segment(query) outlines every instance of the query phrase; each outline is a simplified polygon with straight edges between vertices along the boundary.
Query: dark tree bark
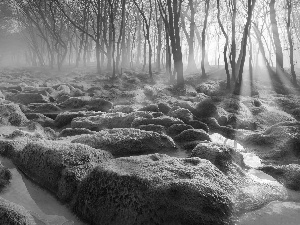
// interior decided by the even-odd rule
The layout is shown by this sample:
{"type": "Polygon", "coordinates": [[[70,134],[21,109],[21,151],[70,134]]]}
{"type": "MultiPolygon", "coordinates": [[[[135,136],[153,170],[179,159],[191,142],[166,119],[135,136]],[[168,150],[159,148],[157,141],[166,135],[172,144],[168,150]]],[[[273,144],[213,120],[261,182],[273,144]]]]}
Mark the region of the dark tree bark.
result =
{"type": "Polygon", "coordinates": [[[204,24],[202,32],[202,55],[201,66],[202,76],[205,77],[207,76],[205,69],[205,64],[206,48],[206,31],[208,20],[209,11],[210,5],[210,0],[205,0],[205,17],[204,24]]]}
{"type": "Polygon", "coordinates": [[[237,7],[236,0],[233,0],[232,3],[232,35],[231,52],[231,59],[232,77],[232,81],[235,82],[236,80],[236,23],[237,7]]]}
{"type": "Polygon", "coordinates": [[[276,60],[276,74],[279,75],[283,72],[283,52],[281,43],[279,35],[278,26],[277,24],[275,6],[276,0],[271,0],[269,4],[270,10],[270,18],[273,36],[275,46],[276,60]]]}

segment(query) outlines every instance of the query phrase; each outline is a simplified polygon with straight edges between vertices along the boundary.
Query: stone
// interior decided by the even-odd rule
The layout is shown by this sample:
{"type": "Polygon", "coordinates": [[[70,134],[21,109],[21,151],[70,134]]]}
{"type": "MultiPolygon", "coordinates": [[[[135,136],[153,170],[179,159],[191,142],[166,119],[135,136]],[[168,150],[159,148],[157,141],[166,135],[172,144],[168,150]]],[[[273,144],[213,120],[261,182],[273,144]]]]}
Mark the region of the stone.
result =
{"type": "Polygon", "coordinates": [[[36,225],[35,220],[25,208],[21,206],[8,201],[0,197],[0,224],[7,225],[36,225]]]}
{"type": "Polygon", "coordinates": [[[26,124],[29,120],[26,117],[24,113],[23,113],[18,105],[12,103],[10,104],[4,104],[0,105],[0,124],[5,125],[21,126],[26,124]]]}
{"type": "Polygon", "coordinates": [[[138,129],[147,131],[151,131],[156,132],[162,134],[163,134],[167,131],[165,131],[165,127],[160,125],[149,124],[147,125],[142,125],[137,127],[138,129]]]}
{"type": "Polygon", "coordinates": [[[1,164],[1,161],[0,164],[0,194],[2,190],[9,185],[11,177],[12,177],[11,172],[1,164]]]}
{"type": "Polygon", "coordinates": [[[169,111],[168,116],[180,119],[181,120],[186,123],[189,123],[187,122],[193,120],[193,114],[187,109],[181,108],[177,109],[175,108],[174,110],[172,109],[169,111]]]}
{"type": "Polygon", "coordinates": [[[171,108],[168,104],[161,102],[159,104],[158,102],[158,107],[160,112],[165,113],[163,114],[167,115],[171,108]]]}
{"type": "Polygon", "coordinates": [[[16,103],[18,103],[26,105],[33,103],[48,103],[49,101],[49,97],[47,97],[41,94],[35,93],[18,93],[20,94],[8,95],[7,94],[6,99],[16,103]]]}
{"type": "Polygon", "coordinates": [[[191,125],[194,129],[201,129],[208,133],[209,132],[209,128],[208,128],[207,124],[204,123],[200,121],[194,120],[190,120],[192,121],[188,121],[187,124],[191,125]]]}
{"type": "Polygon", "coordinates": [[[194,128],[190,125],[184,124],[175,124],[171,126],[167,129],[167,131],[168,135],[173,136],[175,136],[179,134],[185,130],[192,129],[194,128]]]}
{"type": "Polygon", "coordinates": [[[221,172],[212,164],[208,161],[197,158],[185,159],[173,158],[165,155],[155,154],[149,155],[114,159],[95,168],[83,181],[73,206],[73,210],[81,217],[89,223],[97,225],[120,224],[128,225],[135,224],[187,224],[191,225],[196,224],[213,224],[218,225],[230,223],[230,217],[233,213],[232,209],[233,199],[231,195],[235,188],[222,172],[221,172]]]}
{"type": "Polygon", "coordinates": [[[111,110],[113,106],[112,102],[108,101],[104,99],[98,98],[94,98],[96,99],[91,99],[91,100],[87,102],[87,109],[93,111],[109,112],[110,108],[111,110]]]}
{"type": "Polygon", "coordinates": [[[160,111],[158,105],[154,104],[150,104],[150,105],[145,106],[137,110],[140,111],[146,111],[155,112],[159,112],[160,111]]]}
{"type": "MultiPolygon", "coordinates": [[[[18,152],[17,157],[15,157],[13,161],[24,173],[43,187],[46,188],[57,196],[61,201],[69,200],[75,192],[79,184],[78,182],[82,177],[74,180],[70,179],[69,182],[66,177],[63,177],[64,170],[80,166],[84,166],[81,168],[85,168],[84,165],[92,163],[101,163],[112,158],[111,154],[105,151],[94,149],[86,145],[63,142],[47,141],[31,141],[26,145],[22,151],[18,152]],[[64,185],[61,185],[61,181],[64,185]]],[[[81,174],[86,175],[86,171],[81,171],[81,174]]]]}
{"type": "Polygon", "coordinates": [[[65,126],[71,123],[71,121],[75,118],[80,117],[84,117],[86,115],[85,112],[63,112],[57,115],[59,116],[56,117],[54,122],[57,127],[60,128],[65,126]]]}
{"type": "Polygon", "coordinates": [[[185,130],[179,134],[174,137],[174,140],[178,142],[183,142],[200,141],[211,141],[210,137],[209,136],[204,130],[200,129],[187,129],[189,130],[185,130]]]}
{"type": "Polygon", "coordinates": [[[184,122],[182,120],[175,118],[167,116],[162,116],[164,117],[152,118],[140,118],[134,119],[131,125],[133,127],[137,127],[141,125],[145,125],[152,124],[159,125],[163,126],[167,128],[175,124],[184,124],[184,122]]]}
{"type": "Polygon", "coordinates": [[[94,132],[90,130],[83,128],[65,128],[67,129],[63,129],[59,134],[59,137],[63,137],[74,136],[84,134],[93,134],[94,132]]]}
{"type": "Polygon", "coordinates": [[[217,108],[215,104],[212,100],[208,99],[201,102],[196,105],[194,110],[193,113],[196,117],[201,119],[204,118],[211,117],[215,117],[217,112],[217,108]]]}
{"type": "Polygon", "coordinates": [[[72,140],[72,143],[79,143],[87,145],[97,149],[102,149],[110,152],[115,157],[136,155],[138,154],[142,154],[157,153],[162,151],[166,151],[175,150],[176,148],[175,144],[171,138],[165,135],[150,131],[146,131],[137,129],[129,128],[116,128],[114,129],[109,129],[100,131],[94,134],[86,135],[82,135],[72,140]]]}

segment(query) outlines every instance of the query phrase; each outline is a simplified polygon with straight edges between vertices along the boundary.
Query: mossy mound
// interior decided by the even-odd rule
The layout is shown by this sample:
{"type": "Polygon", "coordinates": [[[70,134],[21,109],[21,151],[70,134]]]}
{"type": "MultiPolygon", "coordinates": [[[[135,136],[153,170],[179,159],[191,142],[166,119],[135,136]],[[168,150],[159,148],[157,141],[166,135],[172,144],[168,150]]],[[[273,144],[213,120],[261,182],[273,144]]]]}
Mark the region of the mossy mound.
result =
{"type": "Polygon", "coordinates": [[[196,105],[194,111],[193,109],[193,114],[198,118],[214,117],[217,115],[217,109],[216,105],[212,100],[208,99],[201,102],[196,105]]]}
{"type": "Polygon", "coordinates": [[[191,125],[183,124],[175,124],[171,126],[167,129],[167,131],[168,135],[173,136],[175,136],[186,130],[190,129],[194,129],[193,128],[191,125]]]}
{"type": "Polygon", "coordinates": [[[37,113],[44,113],[55,112],[59,112],[62,110],[59,107],[52,103],[45,103],[41,104],[35,105],[36,106],[33,111],[37,113]]]}
{"type": "Polygon", "coordinates": [[[20,93],[12,95],[8,95],[7,94],[6,99],[16,103],[18,103],[26,105],[33,103],[48,103],[49,101],[49,97],[43,95],[38,93],[20,93]]]}
{"type": "Polygon", "coordinates": [[[155,112],[159,112],[160,111],[158,105],[154,104],[150,104],[150,105],[145,106],[137,110],[140,111],[146,111],[155,112]]]}
{"type": "Polygon", "coordinates": [[[59,134],[59,137],[63,137],[74,136],[84,134],[93,134],[94,132],[88,129],[82,128],[65,128],[67,129],[63,129],[59,134]]]}
{"type": "Polygon", "coordinates": [[[201,129],[208,133],[209,132],[209,128],[208,128],[207,124],[204,123],[200,121],[195,120],[191,120],[190,122],[189,120],[187,124],[191,125],[194,129],[201,129]]]}
{"type": "Polygon", "coordinates": [[[90,223],[102,225],[109,224],[195,224],[229,224],[231,214],[233,213],[232,206],[233,199],[231,194],[234,192],[235,188],[222,172],[208,161],[197,158],[185,159],[174,158],[163,155],[156,154],[150,155],[115,159],[95,168],[82,183],[79,189],[73,208],[75,212],[90,223]]]}
{"type": "Polygon", "coordinates": [[[200,129],[187,129],[189,130],[185,130],[179,134],[174,137],[174,140],[178,142],[183,142],[200,141],[211,141],[210,137],[209,136],[204,130],[200,129]]]}
{"type": "Polygon", "coordinates": [[[296,164],[291,164],[287,165],[283,165],[279,166],[274,165],[264,166],[260,168],[259,169],[264,172],[273,177],[281,183],[288,188],[293,190],[298,191],[300,190],[300,165],[296,164]]]}
{"type": "Polygon", "coordinates": [[[88,135],[82,135],[71,142],[76,143],[81,143],[93,147],[93,148],[106,150],[112,153],[115,157],[123,156],[127,156],[141,154],[154,153],[158,153],[162,151],[169,150],[175,150],[175,144],[171,138],[165,135],[150,131],[146,131],[137,129],[129,128],[117,128],[115,129],[111,129],[103,130],[94,134],[88,135]]]}
{"type": "Polygon", "coordinates": [[[71,126],[73,128],[85,128],[87,129],[99,131],[103,129],[124,128],[130,128],[133,121],[137,118],[153,118],[152,114],[149,112],[145,112],[142,111],[138,112],[133,112],[129,114],[121,113],[108,113],[96,116],[90,116],[72,119],[71,126]]]}
{"type": "Polygon", "coordinates": [[[59,128],[60,128],[67,125],[71,123],[72,119],[79,117],[83,117],[87,114],[84,112],[63,112],[59,114],[58,115],[55,119],[55,125],[59,128]]]}
{"type": "Polygon", "coordinates": [[[196,87],[196,91],[199,93],[203,93],[209,96],[219,96],[224,95],[225,91],[225,89],[222,84],[221,82],[215,81],[208,81],[200,84],[196,87]]]}
{"type": "Polygon", "coordinates": [[[36,225],[35,220],[25,208],[21,206],[8,201],[0,197],[0,224],[7,225],[36,225]]]}
{"type": "Polygon", "coordinates": [[[162,134],[166,133],[165,127],[164,127],[160,125],[148,124],[150,125],[142,125],[137,127],[138,129],[147,131],[151,131],[156,132],[162,134]]]}
{"type": "Polygon", "coordinates": [[[91,99],[91,100],[87,102],[87,104],[86,108],[89,110],[99,112],[97,111],[105,112],[109,112],[110,108],[111,110],[113,106],[112,102],[108,101],[104,99],[98,98],[95,98],[91,99]]]}
{"type": "Polygon", "coordinates": [[[134,119],[134,120],[131,125],[133,127],[137,127],[141,125],[145,125],[152,124],[159,125],[163,126],[167,128],[175,124],[184,124],[184,122],[182,120],[175,118],[167,116],[162,116],[164,117],[152,118],[140,118],[134,119]]]}
{"type": "MultiPolygon", "coordinates": [[[[16,165],[26,174],[32,179],[58,196],[62,200],[69,199],[72,194],[72,191],[75,191],[78,184],[75,179],[71,179],[64,182],[70,185],[60,185],[61,181],[67,179],[63,176],[64,170],[92,163],[101,163],[112,158],[111,154],[105,151],[97,150],[85,145],[79,144],[59,142],[49,141],[32,141],[27,144],[22,151],[18,152],[17,156],[13,160],[16,165]],[[67,189],[72,186],[71,193],[67,189]]],[[[86,171],[82,171],[78,174],[86,175],[86,171]]]]}
{"type": "Polygon", "coordinates": [[[0,194],[2,190],[2,189],[6,187],[10,182],[11,176],[12,176],[10,171],[1,164],[1,161],[0,164],[0,194]]]}
{"type": "Polygon", "coordinates": [[[21,110],[19,106],[15,104],[0,104],[0,124],[5,125],[21,126],[26,124],[29,120],[27,119],[25,115],[21,110]]]}
{"type": "Polygon", "coordinates": [[[27,113],[24,115],[28,118],[27,119],[33,122],[36,122],[40,124],[44,127],[52,127],[56,126],[54,124],[54,120],[40,113],[27,113]]]}
{"type": "Polygon", "coordinates": [[[241,140],[244,145],[250,148],[258,154],[262,158],[268,160],[277,160],[281,161],[300,160],[300,122],[285,122],[283,123],[279,123],[271,127],[265,131],[248,135],[247,135],[241,140]]]}
{"type": "Polygon", "coordinates": [[[8,139],[4,139],[6,140],[0,140],[0,155],[3,156],[7,157],[12,159],[17,156],[18,152],[22,151],[26,145],[27,144],[27,140],[23,139],[14,140],[8,139]]]}
{"type": "Polygon", "coordinates": [[[190,110],[182,108],[173,108],[169,111],[168,116],[180,119],[181,120],[186,123],[189,123],[187,122],[193,120],[193,115],[190,111],[190,110]]]}

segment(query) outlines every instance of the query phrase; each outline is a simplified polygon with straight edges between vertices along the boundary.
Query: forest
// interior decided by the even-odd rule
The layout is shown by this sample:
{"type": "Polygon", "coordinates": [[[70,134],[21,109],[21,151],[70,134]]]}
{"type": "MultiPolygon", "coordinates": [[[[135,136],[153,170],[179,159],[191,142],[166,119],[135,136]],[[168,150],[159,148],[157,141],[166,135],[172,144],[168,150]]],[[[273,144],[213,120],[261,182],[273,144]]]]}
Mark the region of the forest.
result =
{"type": "Polygon", "coordinates": [[[300,1],[296,0],[0,0],[0,224],[11,225],[175,225],[299,225],[300,213],[300,1]]]}

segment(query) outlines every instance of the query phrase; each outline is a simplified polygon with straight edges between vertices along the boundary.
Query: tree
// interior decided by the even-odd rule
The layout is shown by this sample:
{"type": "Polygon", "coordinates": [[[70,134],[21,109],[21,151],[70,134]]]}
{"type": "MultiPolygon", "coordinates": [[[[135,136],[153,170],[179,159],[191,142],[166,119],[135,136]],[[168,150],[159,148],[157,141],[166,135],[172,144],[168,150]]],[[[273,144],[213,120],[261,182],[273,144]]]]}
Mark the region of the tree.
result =
{"type": "Polygon", "coordinates": [[[209,11],[210,5],[210,0],[205,0],[205,16],[203,28],[202,33],[202,55],[201,66],[202,76],[204,77],[208,76],[207,75],[205,71],[205,62],[206,46],[206,31],[208,20],[209,11]]]}

